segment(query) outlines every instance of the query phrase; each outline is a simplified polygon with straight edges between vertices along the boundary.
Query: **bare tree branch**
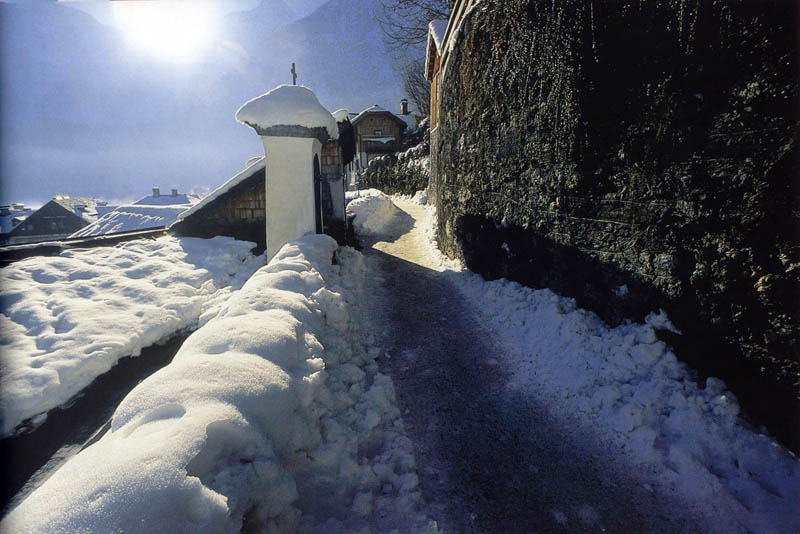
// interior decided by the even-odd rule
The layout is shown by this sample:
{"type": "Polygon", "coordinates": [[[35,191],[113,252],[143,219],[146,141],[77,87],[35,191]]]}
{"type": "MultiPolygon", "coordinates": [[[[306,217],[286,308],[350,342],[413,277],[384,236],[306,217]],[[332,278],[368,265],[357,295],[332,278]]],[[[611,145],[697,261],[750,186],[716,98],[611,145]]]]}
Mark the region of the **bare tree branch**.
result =
{"type": "Polygon", "coordinates": [[[429,116],[430,106],[430,83],[425,77],[425,64],[424,59],[411,62],[403,68],[403,76],[404,90],[414,104],[419,113],[423,116],[429,116]]]}
{"type": "Polygon", "coordinates": [[[382,0],[382,10],[378,21],[384,36],[385,45],[391,50],[401,50],[410,46],[419,46],[426,41],[429,22],[436,19],[447,19],[453,0],[382,0]]]}

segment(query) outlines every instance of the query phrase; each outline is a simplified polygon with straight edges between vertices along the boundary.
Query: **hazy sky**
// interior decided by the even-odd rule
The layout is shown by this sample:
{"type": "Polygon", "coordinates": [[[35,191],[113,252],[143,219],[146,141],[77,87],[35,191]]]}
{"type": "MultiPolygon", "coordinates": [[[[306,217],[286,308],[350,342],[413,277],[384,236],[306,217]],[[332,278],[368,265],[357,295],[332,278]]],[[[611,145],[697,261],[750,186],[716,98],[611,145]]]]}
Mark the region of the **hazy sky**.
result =
{"type": "Polygon", "coordinates": [[[345,106],[354,112],[376,103],[394,110],[403,94],[396,67],[388,58],[375,17],[377,0],[230,0],[174,2],[0,1],[0,202],[43,203],[55,195],[96,196],[112,201],[130,201],[145,195],[154,186],[196,193],[215,188],[241,169],[247,159],[264,151],[255,132],[235,122],[233,116],[241,104],[279,84],[291,82],[290,63],[298,62],[299,82],[310,87],[329,111],[345,106]]]}

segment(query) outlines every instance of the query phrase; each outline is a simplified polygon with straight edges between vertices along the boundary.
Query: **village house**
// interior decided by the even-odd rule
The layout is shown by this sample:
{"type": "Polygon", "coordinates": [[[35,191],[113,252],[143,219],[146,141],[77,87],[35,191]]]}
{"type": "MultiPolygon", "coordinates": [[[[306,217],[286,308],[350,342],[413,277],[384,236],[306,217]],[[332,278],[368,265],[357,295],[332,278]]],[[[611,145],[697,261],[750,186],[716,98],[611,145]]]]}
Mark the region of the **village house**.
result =
{"type": "Polygon", "coordinates": [[[107,203],[100,201],[96,198],[84,198],[64,196],[56,196],[36,211],[28,216],[5,235],[5,244],[11,245],[55,240],[64,238],[97,220],[98,216],[98,208],[107,207],[107,203]]]}
{"type": "Polygon", "coordinates": [[[168,195],[161,194],[159,187],[153,187],[152,194],[142,198],[131,204],[121,205],[101,216],[93,223],[73,233],[69,238],[78,238],[117,234],[128,232],[165,228],[177,220],[178,215],[190,207],[200,199],[196,195],[181,194],[174,187],[168,195]]]}
{"type": "Polygon", "coordinates": [[[401,104],[401,112],[399,116],[376,104],[363,110],[350,120],[354,129],[357,159],[356,158],[356,170],[365,169],[372,159],[398,151],[399,145],[406,130],[416,126],[416,121],[413,115],[409,112],[407,99],[402,99],[401,104]]]}
{"type": "Polygon", "coordinates": [[[14,204],[0,206],[0,245],[7,243],[7,234],[14,228],[23,222],[29,216],[34,213],[35,210],[25,207],[24,203],[12,203],[14,204]]]}
{"type": "Polygon", "coordinates": [[[265,160],[262,156],[249,159],[244,169],[231,178],[200,201],[178,215],[176,221],[169,227],[169,231],[177,235],[206,238],[223,235],[254,242],[261,251],[266,247],[265,160]]]}

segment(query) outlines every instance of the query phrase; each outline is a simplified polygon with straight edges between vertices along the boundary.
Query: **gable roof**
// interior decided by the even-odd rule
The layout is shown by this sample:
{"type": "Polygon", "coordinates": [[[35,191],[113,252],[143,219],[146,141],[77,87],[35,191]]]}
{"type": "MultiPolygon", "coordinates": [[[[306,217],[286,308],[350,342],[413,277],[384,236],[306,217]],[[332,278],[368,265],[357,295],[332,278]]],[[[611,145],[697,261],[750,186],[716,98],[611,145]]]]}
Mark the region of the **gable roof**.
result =
{"type": "Polygon", "coordinates": [[[407,123],[398,116],[382,107],[376,104],[361,111],[355,118],[351,120],[351,123],[354,127],[367,116],[371,114],[385,114],[402,126],[401,129],[405,129],[407,127],[407,123]]]}
{"type": "Polygon", "coordinates": [[[94,222],[97,218],[97,211],[96,209],[99,199],[94,197],[80,197],[56,196],[50,201],[57,204],[81,218],[88,222],[94,222]]]}
{"type": "MultiPolygon", "coordinates": [[[[207,205],[226,193],[258,172],[265,169],[265,157],[260,157],[255,161],[227,181],[215,190],[188,209],[180,213],[177,218],[177,222],[181,221],[200,210],[207,205]]],[[[248,162],[252,162],[252,158],[248,162]]]]}
{"type": "Polygon", "coordinates": [[[426,51],[425,72],[425,76],[427,80],[431,80],[433,76],[433,71],[437,55],[442,55],[444,40],[448,24],[448,20],[434,20],[429,23],[428,32],[428,38],[426,51]]]}

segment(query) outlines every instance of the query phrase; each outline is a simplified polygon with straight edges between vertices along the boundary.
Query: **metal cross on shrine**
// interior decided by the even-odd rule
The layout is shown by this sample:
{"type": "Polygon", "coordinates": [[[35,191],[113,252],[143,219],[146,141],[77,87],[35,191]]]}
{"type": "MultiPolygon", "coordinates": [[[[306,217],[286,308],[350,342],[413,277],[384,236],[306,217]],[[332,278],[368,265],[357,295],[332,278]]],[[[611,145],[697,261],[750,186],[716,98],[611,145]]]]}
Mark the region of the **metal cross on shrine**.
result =
{"type": "Polygon", "coordinates": [[[297,73],[295,67],[295,63],[292,63],[292,67],[291,72],[293,79],[293,85],[296,85],[297,77],[297,73]]]}

